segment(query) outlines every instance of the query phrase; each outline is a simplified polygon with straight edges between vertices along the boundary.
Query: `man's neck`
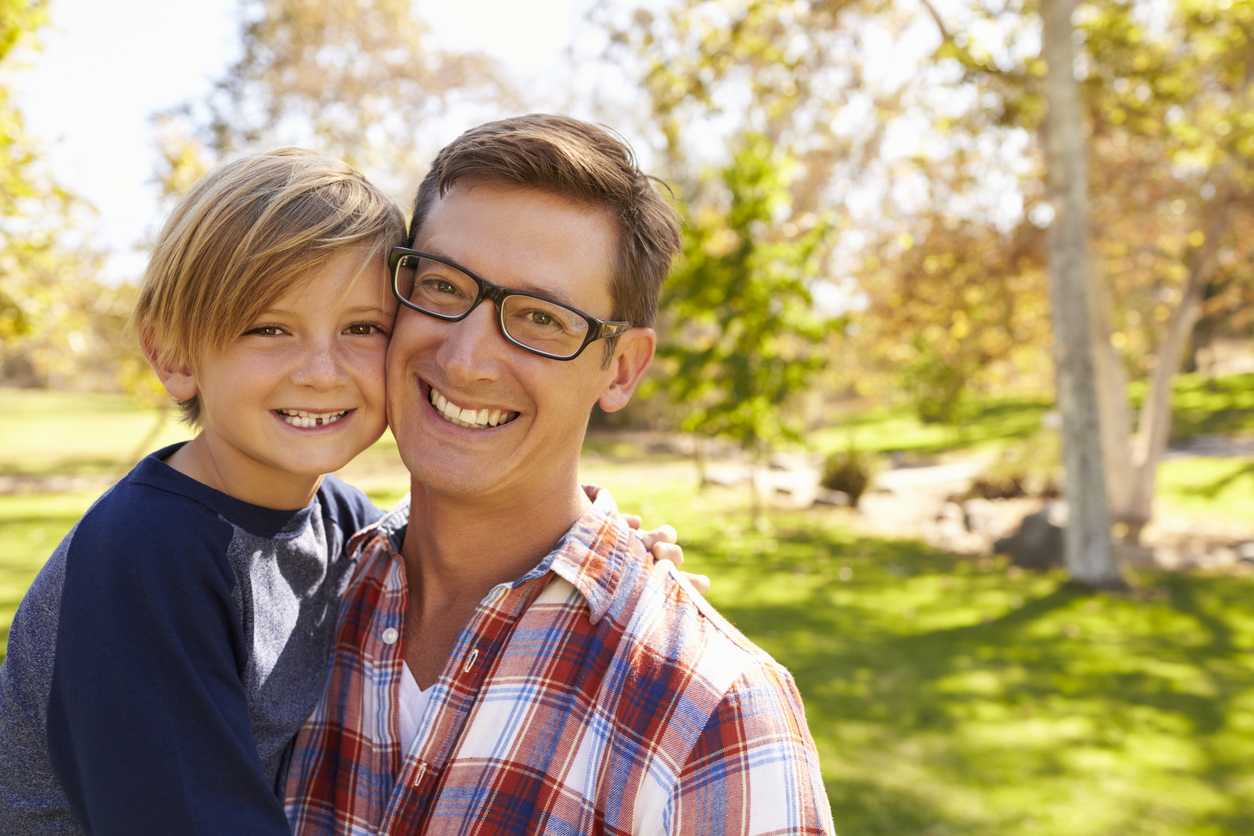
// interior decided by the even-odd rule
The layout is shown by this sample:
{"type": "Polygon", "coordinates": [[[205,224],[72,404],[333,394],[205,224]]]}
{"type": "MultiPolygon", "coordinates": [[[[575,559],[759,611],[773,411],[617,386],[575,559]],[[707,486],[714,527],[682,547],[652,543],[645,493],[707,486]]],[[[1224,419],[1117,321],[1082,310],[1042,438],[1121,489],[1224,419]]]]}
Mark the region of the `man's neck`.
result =
{"type": "Polygon", "coordinates": [[[441,496],[416,483],[412,485],[410,516],[401,550],[405,563],[409,595],[406,630],[408,642],[406,658],[421,687],[429,687],[439,675],[458,634],[480,602],[494,586],[520,578],[542,561],[592,503],[575,481],[566,489],[528,498],[526,502],[487,502],[479,497],[470,498],[441,496]]]}

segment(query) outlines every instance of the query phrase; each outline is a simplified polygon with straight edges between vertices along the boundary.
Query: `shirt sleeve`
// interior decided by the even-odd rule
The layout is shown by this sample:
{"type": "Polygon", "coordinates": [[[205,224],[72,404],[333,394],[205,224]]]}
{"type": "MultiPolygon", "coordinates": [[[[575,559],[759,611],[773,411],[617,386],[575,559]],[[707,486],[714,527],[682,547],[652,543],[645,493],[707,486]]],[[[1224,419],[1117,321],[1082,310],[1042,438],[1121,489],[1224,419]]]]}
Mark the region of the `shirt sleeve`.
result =
{"type": "Polygon", "coordinates": [[[806,726],[800,696],[790,675],[776,665],[757,664],[749,666],[728,690],[701,733],[692,756],[680,774],[670,832],[676,834],[835,834],[813,740],[806,726]]]}
{"type": "Polygon", "coordinates": [[[81,524],[68,555],[47,719],[47,738],[52,767],[81,825],[91,834],[288,834],[282,805],[263,772],[252,734],[243,679],[247,670],[247,651],[239,613],[231,595],[236,581],[226,557],[231,527],[207,514],[196,524],[153,529],[150,513],[148,530],[124,530],[126,514],[81,524]]]}

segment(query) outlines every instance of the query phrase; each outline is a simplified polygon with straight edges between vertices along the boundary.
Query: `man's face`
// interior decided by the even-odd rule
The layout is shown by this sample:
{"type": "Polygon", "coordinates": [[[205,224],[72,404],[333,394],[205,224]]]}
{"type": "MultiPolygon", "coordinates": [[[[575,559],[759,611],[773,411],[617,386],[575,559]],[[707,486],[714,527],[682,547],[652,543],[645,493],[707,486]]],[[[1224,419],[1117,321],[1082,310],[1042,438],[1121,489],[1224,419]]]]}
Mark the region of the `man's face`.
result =
{"type": "MultiPolygon", "coordinates": [[[[610,367],[603,368],[603,344],[592,343],[575,360],[559,361],[531,354],[507,342],[498,329],[496,305],[485,299],[462,322],[450,323],[404,308],[398,316],[387,362],[388,418],[402,457],[414,479],[436,494],[495,498],[521,505],[572,489],[577,483],[578,457],[591,406],[599,400],[610,410],[624,405],[640,375],[627,374],[624,353],[638,357],[643,349],[652,357],[653,335],[648,329],[634,329],[623,336],[610,367]]],[[[616,225],[608,212],[543,192],[482,181],[460,181],[430,209],[413,247],[451,260],[497,285],[546,295],[605,320],[612,316],[611,275],[617,240],[616,225]]]]}

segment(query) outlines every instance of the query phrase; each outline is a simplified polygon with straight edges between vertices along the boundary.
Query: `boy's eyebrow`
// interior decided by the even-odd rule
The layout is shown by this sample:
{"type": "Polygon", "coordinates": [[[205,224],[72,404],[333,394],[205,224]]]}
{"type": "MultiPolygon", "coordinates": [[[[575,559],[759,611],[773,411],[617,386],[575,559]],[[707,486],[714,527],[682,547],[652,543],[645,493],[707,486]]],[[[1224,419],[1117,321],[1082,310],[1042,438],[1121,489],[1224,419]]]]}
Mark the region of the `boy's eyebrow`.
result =
{"type": "MultiPolygon", "coordinates": [[[[387,308],[383,305],[366,304],[348,308],[345,312],[350,314],[369,313],[374,313],[387,314],[387,308]]],[[[269,316],[293,315],[293,312],[287,309],[279,307],[273,307],[265,310],[260,313],[258,318],[263,318],[269,316]]]]}
{"type": "Polygon", "coordinates": [[[372,305],[361,305],[348,309],[347,313],[357,313],[361,312],[366,313],[387,313],[387,308],[383,305],[372,305]]]}

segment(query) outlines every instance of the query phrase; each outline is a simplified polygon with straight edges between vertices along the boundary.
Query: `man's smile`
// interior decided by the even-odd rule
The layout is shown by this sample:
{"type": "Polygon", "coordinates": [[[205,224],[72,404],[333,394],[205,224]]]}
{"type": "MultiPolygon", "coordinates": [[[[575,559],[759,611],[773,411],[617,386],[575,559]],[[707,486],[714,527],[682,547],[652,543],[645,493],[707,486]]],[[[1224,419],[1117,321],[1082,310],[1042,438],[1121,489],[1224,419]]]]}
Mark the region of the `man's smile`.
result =
{"type": "Polygon", "coordinates": [[[498,426],[514,420],[519,413],[506,410],[483,408],[477,410],[461,407],[453,403],[432,387],[430,391],[430,402],[439,414],[450,422],[463,427],[479,429],[498,426]]]}

